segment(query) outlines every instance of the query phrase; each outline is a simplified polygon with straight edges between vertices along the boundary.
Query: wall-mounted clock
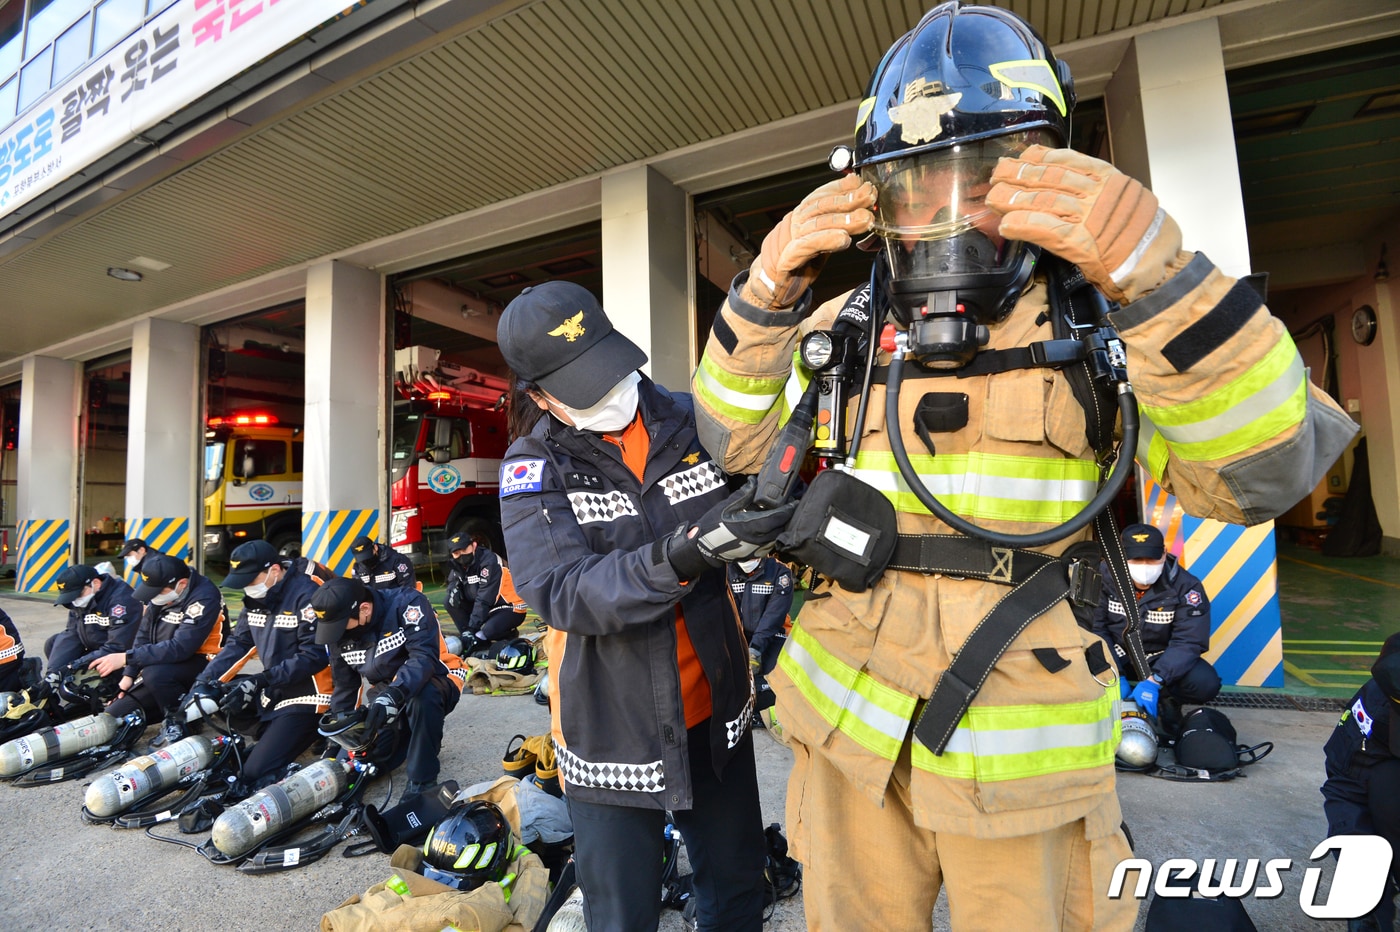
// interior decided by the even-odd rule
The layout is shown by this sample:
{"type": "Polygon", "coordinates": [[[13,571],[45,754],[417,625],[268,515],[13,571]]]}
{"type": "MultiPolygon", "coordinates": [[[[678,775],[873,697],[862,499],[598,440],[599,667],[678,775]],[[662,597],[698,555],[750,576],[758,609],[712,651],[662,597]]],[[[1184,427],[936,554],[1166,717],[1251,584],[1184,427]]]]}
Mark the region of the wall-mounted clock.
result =
{"type": "Polygon", "coordinates": [[[1377,317],[1373,308],[1367,304],[1355,309],[1351,319],[1351,334],[1355,342],[1363,346],[1370,345],[1376,336],[1377,326],[1377,317]]]}

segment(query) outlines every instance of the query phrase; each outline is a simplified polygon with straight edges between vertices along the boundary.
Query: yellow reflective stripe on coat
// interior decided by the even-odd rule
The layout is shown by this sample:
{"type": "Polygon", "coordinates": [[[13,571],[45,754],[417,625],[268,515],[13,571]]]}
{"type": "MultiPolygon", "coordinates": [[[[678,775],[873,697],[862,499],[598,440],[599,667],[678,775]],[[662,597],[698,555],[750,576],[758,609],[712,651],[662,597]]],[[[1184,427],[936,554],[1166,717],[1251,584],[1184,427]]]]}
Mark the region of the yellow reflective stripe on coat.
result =
{"type": "MultiPolygon", "coordinates": [[[[1042,523],[1061,523],[1078,514],[1097,492],[1098,468],[1093,461],[1067,458],[1027,457],[973,452],[960,454],[910,455],[911,465],[930,492],[946,507],[960,515],[981,519],[1042,523]]],[[[857,456],[853,475],[885,494],[900,512],[928,514],[898,471],[892,452],[862,450],[857,456]]]]}
{"type": "Polygon", "coordinates": [[[1142,406],[1175,455],[1190,461],[1211,461],[1227,458],[1254,448],[1286,432],[1303,421],[1306,409],[1307,389],[1306,370],[1292,341],[1285,337],[1258,362],[1241,376],[1219,390],[1197,400],[1167,407],[1142,406]]]}
{"type": "Polygon", "coordinates": [[[750,378],[727,373],[706,354],[702,359],[695,378],[696,391],[706,405],[725,417],[756,425],[770,412],[782,392],[784,379],[750,378]]]}
{"type": "Polygon", "coordinates": [[[1148,415],[1140,409],[1140,431],[1135,457],[1137,462],[1146,467],[1152,476],[1159,482],[1163,480],[1170,457],[1170,449],[1165,438],[1159,433],[1148,415]]]}
{"type": "Polygon", "coordinates": [[[915,697],[879,683],[863,671],[857,671],[828,652],[798,624],[794,625],[778,664],[807,701],[826,721],[866,749],[890,761],[896,760],[905,737],[915,706],[915,697]]]}
{"type": "Polygon", "coordinates": [[[1121,731],[1113,702],[1120,689],[1116,682],[1105,689],[1103,697],[1085,702],[1055,705],[973,706],[964,714],[944,753],[938,757],[917,740],[912,743],[912,766],[942,777],[998,782],[1111,765],[1121,731]]]}

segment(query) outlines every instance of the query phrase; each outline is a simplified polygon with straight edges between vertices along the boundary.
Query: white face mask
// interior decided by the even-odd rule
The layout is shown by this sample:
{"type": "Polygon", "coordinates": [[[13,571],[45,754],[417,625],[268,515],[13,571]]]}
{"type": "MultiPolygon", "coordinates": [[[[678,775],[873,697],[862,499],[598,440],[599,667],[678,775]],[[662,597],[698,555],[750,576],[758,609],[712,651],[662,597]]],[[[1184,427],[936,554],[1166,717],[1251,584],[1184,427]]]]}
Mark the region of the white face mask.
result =
{"type": "Polygon", "coordinates": [[[265,598],[272,586],[276,585],[275,581],[270,580],[270,567],[263,583],[256,583],[244,587],[245,596],[254,599],[260,599],[265,598]]]}
{"type": "Polygon", "coordinates": [[[1132,579],[1138,586],[1151,587],[1160,577],[1164,568],[1164,560],[1151,564],[1128,563],[1128,568],[1132,579]]]}
{"type": "Polygon", "coordinates": [[[739,561],[737,564],[742,571],[747,574],[751,573],[760,565],[760,560],[753,560],[739,561]]]}
{"type": "Polygon", "coordinates": [[[577,429],[603,433],[615,432],[626,428],[635,417],[638,407],[640,374],[634,371],[615,386],[596,403],[586,409],[577,409],[555,402],[569,417],[577,429]]]}
{"type": "Polygon", "coordinates": [[[72,600],[71,605],[77,608],[84,608],[90,603],[95,593],[89,592],[88,594],[80,596],[72,600]]]}
{"type": "Polygon", "coordinates": [[[124,563],[128,570],[134,570],[140,561],[140,557],[133,554],[129,554],[124,559],[124,563]]]}
{"type": "Polygon", "coordinates": [[[164,606],[176,600],[182,594],[177,587],[152,597],[150,603],[157,606],[164,606]]]}

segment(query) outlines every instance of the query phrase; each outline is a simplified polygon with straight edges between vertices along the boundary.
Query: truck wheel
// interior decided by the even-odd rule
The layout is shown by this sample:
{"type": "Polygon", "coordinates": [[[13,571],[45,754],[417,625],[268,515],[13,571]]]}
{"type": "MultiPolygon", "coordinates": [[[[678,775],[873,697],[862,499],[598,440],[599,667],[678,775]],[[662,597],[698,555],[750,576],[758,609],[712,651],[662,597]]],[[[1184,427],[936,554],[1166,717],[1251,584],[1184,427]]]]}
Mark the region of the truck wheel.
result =
{"type": "Polygon", "coordinates": [[[271,538],[269,542],[277,550],[279,557],[287,558],[300,556],[302,543],[300,535],[295,533],[284,533],[271,538]]]}

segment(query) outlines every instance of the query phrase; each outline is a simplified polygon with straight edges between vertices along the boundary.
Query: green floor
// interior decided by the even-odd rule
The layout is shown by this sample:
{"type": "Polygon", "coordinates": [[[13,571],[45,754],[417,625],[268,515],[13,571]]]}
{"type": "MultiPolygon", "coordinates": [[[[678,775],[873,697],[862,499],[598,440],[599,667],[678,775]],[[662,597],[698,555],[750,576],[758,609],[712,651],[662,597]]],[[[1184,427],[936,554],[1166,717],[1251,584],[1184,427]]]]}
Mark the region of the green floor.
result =
{"type": "Polygon", "coordinates": [[[1277,555],[1286,691],[1307,695],[1349,697],[1369,676],[1369,669],[1386,637],[1400,629],[1400,614],[1395,607],[1400,600],[1400,559],[1392,557],[1337,558],[1281,541],[1277,555]]]}

